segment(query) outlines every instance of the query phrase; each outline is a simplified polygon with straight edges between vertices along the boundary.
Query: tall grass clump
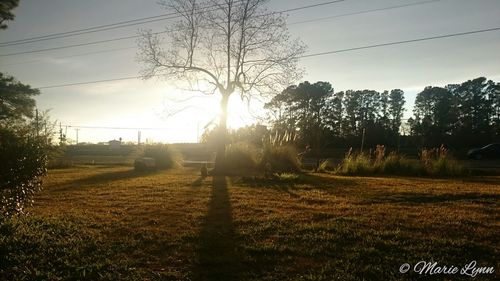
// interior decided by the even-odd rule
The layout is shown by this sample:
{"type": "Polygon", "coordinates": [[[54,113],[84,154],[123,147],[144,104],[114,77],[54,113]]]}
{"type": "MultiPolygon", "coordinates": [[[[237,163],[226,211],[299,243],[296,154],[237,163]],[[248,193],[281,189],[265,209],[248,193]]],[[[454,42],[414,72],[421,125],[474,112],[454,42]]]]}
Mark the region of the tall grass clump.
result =
{"type": "Polygon", "coordinates": [[[342,162],[336,170],[335,172],[339,174],[346,175],[365,175],[373,173],[374,168],[371,162],[369,154],[361,153],[353,153],[352,147],[345,156],[342,162]]]}
{"type": "Polygon", "coordinates": [[[374,174],[393,175],[418,176],[462,176],[467,174],[466,169],[455,160],[444,147],[433,149],[424,149],[420,151],[420,160],[415,160],[409,159],[403,155],[392,152],[387,155],[384,145],[378,145],[374,151],[369,153],[353,153],[351,148],[335,172],[342,175],[370,175],[374,174]]]}
{"type": "Polygon", "coordinates": [[[244,170],[251,171],[257,170],[260,156],[259,155],[259,151],[253,145],[246,143],[241,142],[233,144],[226,147],[225,158],[226,163],[228,169],[244,170]]]}
{"type": "Polygon", "coordinates": [[[333,160],[329,159],[322,160],[318,168],[318,172],[329,172],[334,171],[337,169],[337,165],[335,164],[333,160]]]}
{"type": "Polygon", "coordinates": [[[167,169],[174,168],[179,166],[179,162],[181,157],[179,153],[171,148],[168,144],[154,144],[152,145],[146,145],[143,149],[143,157],[149,157],[155,159],[156,167],[160,169],[167,169]]]}
{"type": "Polygon", "coordinates": [[[226,169],[234,171],[264,172],[269,175],[273,175],[283,173],[297,173],[301,171],[301,163],[297,151],[293,145],[272,139],[264,140],[261,148],[256,147],[255,145],[247,142],[239,142],[231,144],[226,147],[225,157],[226,169]]]}
{"type": "Polygon", "coordinates": [[[388,154],[386,154],[386,149],[384,145],[377,145],[374,151],[373,155],[374,161],[373,165],[374,173],[380,174],[397,175],[422,175],[424,172],[417,162],[395,152],[391,152],[388,154]]]}
{"type": "Polygon", "coordinates": [[[285,132],[281,134],[277,132],[275,134],[263,139],[263,145],[262,154],[259,163],[259,167],[264,171],[267,176],[285,173],[290,173],[292,174],[301,172],[302,163],[297,150],[294,145],[297,135],[292,132],[285,132]]]}
{"type": "Polygon", "coordinates": [[[420,153],[420,162],[423,167],[426,171],[428,175],[435,176],[458,176],[465,175],[467,172],[465,168],[454,158],[451,155],[447,149],[443,145],[439,148],[431,149],[422,149],[420,153]]]}
{"type": "Polygon", "coordinates": [[[395,152],[391,152],[388,156],[386,156],[383,160],[379,162],[376,168],[378,173],[383,174],[394,175],[398,175],[417,176],[425,174],[425,172],[418,162],[414,160],[409,159],[403,155],[399,155],[395,152]]]}
{"type": "Polygon", "coordinates": [[[275,145],[266,145],[264,147],[262,157],[260,162],[260,166],[264,169],[272,171],[274,173],[297,173],[301,172],[301,162],[298,156],[298,153],[294,146],[288,145],[279,146],[275,145]]]}

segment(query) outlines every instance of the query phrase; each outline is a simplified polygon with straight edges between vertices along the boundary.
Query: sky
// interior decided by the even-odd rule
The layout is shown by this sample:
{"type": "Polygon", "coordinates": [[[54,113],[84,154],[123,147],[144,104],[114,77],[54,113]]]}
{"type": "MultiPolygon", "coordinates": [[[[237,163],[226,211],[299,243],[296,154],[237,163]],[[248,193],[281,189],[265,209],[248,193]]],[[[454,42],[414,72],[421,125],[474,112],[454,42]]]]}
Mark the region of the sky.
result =
{"type": "MultiPolygon", "coordinates": [[[[173,82],[155,78],[148,80],[134,79],[49,88],[44,87],[85,82],[139,76],[141,65],[137,60],[137,43],[135,38],[69,48],[58,47],[137,35],[140,29],[165,30],[174,20],[166,20],[68,37],[9,46],[1,46],[6,42],[81,29],[169,13],[159,6],[156,0],[44,0],[20,0],[20,6],[13,11],[16,17],[14,21],[8,22],[9,28],[0,32],[0,72],[13,76],[23,83],[41,89],[41,94],[36,99],[39,110],[49,110],[50,118],[63,125],[69,139],[75,140],[78,128],[79,142],[102,142],[121,138],[125,141],[137,141],[138,131],[141,131],[141,141],[196,142],[203,131],[204,126],[218,115],[218,96],[206,96],[180,90],[173,82]],[[53,48],[47,51],[23,54],[19,53],[53,48]]],[[[442,86],[453,83],[459,83],[482,76],[500,83],[500,30],[447,38],[342,52],[300,59],[299,64],[306,72],[301,81],[326,81],[331,83],[336,91],[371,89],[381,91],[399,88],[405,92],[406,104],[405,118],[411,117],[415,96],[426,86],[442,86]]],[[[500,0],[345,0],[316,7],[287,12],[287,23],[291,35],[301,39],[308,47],[306,54],[319,53],[500,27],[500,0]]],[[[230,100],[228,125],[233,128],[257,122],[263,111],[261,102],[253,101],[249,107],[235,95],[230,100]]],[[[273,11],[280,11],[328,1],[271,0],[267,6],[273,11]]]]}

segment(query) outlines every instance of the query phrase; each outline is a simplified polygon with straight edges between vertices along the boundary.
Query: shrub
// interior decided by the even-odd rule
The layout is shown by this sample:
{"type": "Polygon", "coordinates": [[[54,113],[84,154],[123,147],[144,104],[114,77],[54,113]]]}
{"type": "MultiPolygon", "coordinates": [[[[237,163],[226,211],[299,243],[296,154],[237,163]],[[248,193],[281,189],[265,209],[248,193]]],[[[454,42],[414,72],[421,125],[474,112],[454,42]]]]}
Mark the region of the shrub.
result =
{"type": "Polygon", "coordinates": [[[326,159],[321,162],[318,169],[319,172],[325,172],[334,171],[337,169],[337,165],[330,159],[326,159]]]}
{"type": "MultiPolygon", "coordinates": [[[[404,156],[393,152],[386,156],[385,150],[384,146],[378,145],[373,154],[356,153],[352,153],[352,149],[347,153],[341,164],[335,171],[335,173],[345,175],[363,175],[376,174],[399,175],[420,176],[424,175],[435,176],[459,176],[466,175],[466,171],[457,161],[453,159],[444,147],[437,149],[423,149],[420,153],[420,161],[408,159],[404,156]]],[[[325,166],[328,164],[322,164],[321,170],[328,170],[322,166],[325,166]]]]}
{"type": "Polygon", "coordinates": [[[258,165],[259,157],[259,153],[257,149],[252,145],[242,142],[229,145],[226,149],[225,155],[225,159],[228,169],[234,169],[238,170],[243,169],[252,171],[257,169],[258,165]]]}
{"type": "Polygon", "coordinates": [[[421,175],[425,173],[425,172],[419,164],[418,161],[411,160],[402,155],[397,155],[399,154],[393,152],[383,159],[378,163],[376,169],[378,174],[402,175],[421,175]]]}
{"type": "Polygon", "coordinates": [[[353,153],[351,148],[348,152],[336,171],[336,173],[347,175],[364,175],[371,174],[374,170],[374,169],[371,163],[369,155],[362,153],[353,153]]]}
{"type": "Polygon", "coordinates": [[[153,145],[147,145],[143,148],[144,150],[143,157],[149,157],[155,159],[156,167],[160,169],[168,169],[173,168],[179,166],[180,157],[178,153],[172,149],[169,145],[165,144],[155,144],[153,145]]]}
{"type": "Polygon", "coordinates": [[[240,142],[227,146],[225,154],[225,159],[228,169],[231,170],[263,171],[268,175],[283,173],[296,173],[301,171],[301,164],[297,152],[293,146],[277,146],[269,144],[265,145],[263,149],[257,149],[254,145],[244,142],[240,142]]]}
{"type": "Polygon", "coordinates": [[[266,170],[270,169],[274,173],[296,173],[301,171],[301,163],[298,157],[298,153],[294,147],[289,145],[283,146],[266,145],[263,150],[263,154],[260,163],[260,167],[266,170]]]}
{"type": "Polygon", "coordinates": [[[426,170],[427,174],[434,176],[458,176],[466,174],[465,168],[460,164],[452,157],[447,149],[442,146],[440,148],[430,149],[423,149],[420,153],[420,161],[426,170]]]}
{"type": "Polygon", "coordinates": [[[0,198],[2,206],[0,216],[0,221],[5,217],[9,217],[17,213],[23,213],[26,206],[32,203],[32,198],[35,192],[41,189],[42,178],[46,173],[47,158],[50,153],[50,146],[44,136],[37,136],[31,131],[29,126],[9,128],[0,125],[0,161],[1,165],[0,172],[0,198]]]}

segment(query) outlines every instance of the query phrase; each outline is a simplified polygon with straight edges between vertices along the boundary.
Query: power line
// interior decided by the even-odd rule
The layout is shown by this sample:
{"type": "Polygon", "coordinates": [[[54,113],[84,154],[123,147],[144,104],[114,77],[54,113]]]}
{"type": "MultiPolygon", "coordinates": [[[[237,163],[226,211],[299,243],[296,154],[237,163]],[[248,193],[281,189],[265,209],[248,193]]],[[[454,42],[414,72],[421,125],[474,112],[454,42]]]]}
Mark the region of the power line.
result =
{"type": "MultiPolygon", "coordinates": [[[[34,50],[18,52],[6,54],[0,54],[0,57],[6,57],[19,55],[36,53],[50,51],[63,49],[77,47],[92,45],[104,43],[124,40],[138,38],[143,35],[132,35],[134,36],[129,36],[109,39],[90,42],[85,43],[75,44],[49,48],[34,50]]],[[[332,4],[340,2],[347,1],[348,0],[337,0],[335,1],[331,1],[320,3],[305,6],[294,8],[284,10],[267,14],[268,15],[279,13],[283,13],[311,8],[332,4]]],[[[163,31],[161,32],[156,32],[152,34],[161,34],[169,32],[167,31],[163,31]]]]}
{"type": "MultiPolygon", "coordinates": [[[[17,52],[13,53],[5,54],[0,54],[0,57],[6,57],[19,55],[26,54],[38,53],[43,52],[64,49],[92,45],[117,41],[138,38],[143,35],[132,35],[134,36],[129,36],[109,39],[90,42],[61,46],[35,50],[17,52]]],[[[339,2],[346,1],[347,0],[338,0],[336,1],[332,1],[326,2],[310,5],[294,8],[289,9],[271,13],[267,15],[278,13],[283,13],[293,11],[301,10],[320,6],[327,5],[339,2]]],[[[163,31],[161,32],[156,32],[152,34],[163,34],[169,31],[163,31]]],[[[298,22],[291,24],[305,23],[307,22],[298,22]]],[[[428,1],[424,3],[426,4],[434,1],[428,1]]],[[[339,15],[342,16],[348,16],[346,15],[339,15]]],[[[317,20],[323,20],[323,18],[317,20]]],[[[436,1],[441,1],[439,0],[433,0],[436,1]]]]}
{"type": "Polygon", "coordinates": [[[403,44],[416,42],[433,40],[438,39],[454,37],[487,32],[496,31],[500,30],[500,27],[491,28],[466,32],[450,34],[436,36],[421,38],[407,40],[385,43],[377,44],[359,47],[331,51],[316,53],[302,56],[298,58],[305,58],[325,55],[338,53],[358,50],[374,48],[387,46],[403,44]]]}
{"type": "MultiPolygon", "coordinates": [[[[84,43],[68,45],[57,47],[27,51],[20,52],[7,54],[1,54],[0,57],[6,57],[19,55],[23,54],[27,54],[43,52],[62,49],[77,47],[84,46],[99,44],[104,43],[118,41],[129,39],[137,38],[141,36],[142,35],[133,35],[135,36],[130,36],[117,38],[102,40],[84,43]]],[[[158,32],[154,34],[157,34],[166,33],[166,31],[164,32],[158,32]]]]}
{"type": "MultiPolygon", "coordinates": [[[[167,14],[126,21],[112,24],[98,26],[82,29],[58,33],[35,37],[0,43],[0,47],[4,47],[23,44],[32,43],[49,40],[69,37],[91,33],[99,32],[109,30],[126,27],[159,21],[160,21],[182,17],[177,13],[171,13],[167,14]],[[150,18],[156,18],[155,20],[150,18]],[[150,21],[145,19],[151,19],[150,21]],[[138,23],[137,21],[142,21],[138,23]],[[171,17],[164,17],[169,16],[171,17]]],[[[293,8],[273,13],[280,13],[291,12],[308,8],[312,8],[346,1],[348,0],[338,0],[334,1],[319,3],[301,7],[293,8]]],[[[215,7],[218,5],[213,5],[202,8],[205,9],[215,7]]],[[[203,13],[208,12],[211,10],[204,10],[197,13],[203,13]]],[[[44,50],[54,50],[52,48],[44,50]]],[[[15,54],[21,54],[20,52],[15,54]]],[[[210,11],[217,10],[214,9],[210,11]]]]}
{"type": "MultiPolygon", "coordinates": [[[[48,58],[51,59],[63,59],[67,58],[84,56],[98,54],[104,53],[115,52],[126,50],[134,49],[138,48],[135,45],[134,47],[130,47],[118,48],[103,50],[78,54],[72,55],[53,57],[48,58]]],[[[43,61],[46,59],[36,59],[34,60],[24,61],[15,63],[3,64],[1,65],[4,66],[8,66],[26,64],[34,63],[43,61]]]]}
{"type": "MultiPolygon", "coordinates": [[[[359,50],[375,48],[396,45],[433,40],[454,37],[463,36],[473,34],[489,32],[496,31],[500,30],[500,27],[496,27],[494,28],[484,29],[472,31],[441,35],[429,37],[398,41],[370,45],[330,51],[316,53],[304,55],[298,58],[307,58],[326,55],[339,53],[359,50]]],[[[141,76],[134,76],[132,77],[128,77],[109,79],[93,81],[72,83],[66,84],[53,85],[49,86],[37,87],[35,88],[42,89],[55,88],[71,86],[80,85],[91,84],[115,81],[137,79],[141,78],[141,76]]],[[[157,76],[162,76],[160,75],[154,75],[157,76]]]]}
{"type": "Polygon", "coordinates": [[[134,25],[143,24],[152,22],[156,21],[172,19],[179,17],[178,16],[172,17],[156,20],[152,20],[134,24],[124,25],[116,27],[103,28],[98,30],[82,31],[77,33],[65,32],[61,34],[71,33],[72,34],[54,36],[50,37],[44,38],[43,37],[39,39],[27,40],[23,41],[19,40],[21,42],[15,41],[11,41],[11,43],[0,43],[0,47],[4,47],[33,43],[50,40],[69,37],[81,35],[91,33],[99,32],[109,30],[126,27],[134,25]]]}
{"type": "MultiPolygon", "coordinates": [[[[429,0],[431,1],[426,1],[401,5],[387,7],[356,12],[325,17],[307,20],[295,22],[288,23],[288,25],[294,25],[308,23],[325,20],[361,14],[394,9],[412,6],[422,5],[442,1],[440,0],[429,0]]],[[[136,35],[134,36],[130,36],[98,41],[91,42],[73,45],[64,46],[57,49],[76,47],[90,45],[98,44],[108,42],[137,38],[142,35],[136,35]]],[[[55,57],[54,59],[73,57],[96,54],[115,51],[137,48],[135,46],[133,47],[128,47],[124,48],[90,52],[82,54],[72,55],[61,57],[55,57]]],[[[14,65],[25,64],[34,62],[43,61],[41,59],[24,62],[15,63],[9,64],[4,64],[4,66],[9,66],[14,65]]],[[[33,53],[30,51],[26,52],[16,53],[9,55],[16,55],[28,53],[33,53]]],[[[37,52],[53,50],[56,50],[52,48],[48,48],[50,49],[38,50],[37,52]]],[[[162,34],[167,32],[157,32],[153,34],[162,34]]]]}
{"type": "MultiPolygon", "coordinates": [[[[172,12],[174,13],[169,13],[160,15],[141,18],[119,22],[110,24],[102,25],[86,28],[63,32],[28,38],[5,42],[0,42],[0,47],[3,47],[30,43],[55,39],[59,38],[70,37],[84,34],[97,32],[125,27],[158,21],[173,19],[181,16],[176,12],[172,12]]],[[[204,9],[216,7],[215,3],[214,5],[208,6],[201,8],[204,9]]],[[[198,13],[202,13],[202,9],[198,13]]]]}
{"type": "Polygon", "coordinates": [[[95,84],[100,83],[117,81],[128,80],[139,79],[143,77],[139,76],[131,76],[129,77],[124,77],[108,79],[98,80],[86,82],[78,82],[66,84],[55,85],[39,87],[37,89],[57,88],[61,87],[74,86],[78,85],[95,84]]]}
{"type": "Polygon", "coordinates": [[[116,130],[169,130],[172,128],[162,128],[148,127],[144,128],[124,127],[116,127],[96,126],[85,126],[61,124],[60,126],[65,127],[71,128],[86,129],[97,129],[116,130]]]}
{"type": "Polygon", "coordinates": [[[442,1],[440,0],[428,0],[430,1],[425,1],[413,3],[406,4],[402,5],[398,5],[381,8],[367,10],[355,12],[336,15],[324,17],[313,19],[289,23],[288,25],[294,25],[307,23],[314,22],[331,19],[344,17],[363,14],[388,10],[402,8],[406,7],[423,5],[442,1]]]}

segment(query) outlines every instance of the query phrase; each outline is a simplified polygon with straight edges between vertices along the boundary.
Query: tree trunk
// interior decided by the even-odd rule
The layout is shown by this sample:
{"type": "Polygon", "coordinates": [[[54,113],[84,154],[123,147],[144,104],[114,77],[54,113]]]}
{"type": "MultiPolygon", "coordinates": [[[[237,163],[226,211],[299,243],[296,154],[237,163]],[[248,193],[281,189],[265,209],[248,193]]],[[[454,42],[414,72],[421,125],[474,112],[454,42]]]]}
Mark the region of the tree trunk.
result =
{"type": "Polygon", "coordinates": [[[227,110],[229,95],[223,93],[220,105],[220,118],[217,136],[216,151],[216,155],[214,172],[218,174],[222,174],[225,169],[225,152],[227,140],[227,110]]]}

